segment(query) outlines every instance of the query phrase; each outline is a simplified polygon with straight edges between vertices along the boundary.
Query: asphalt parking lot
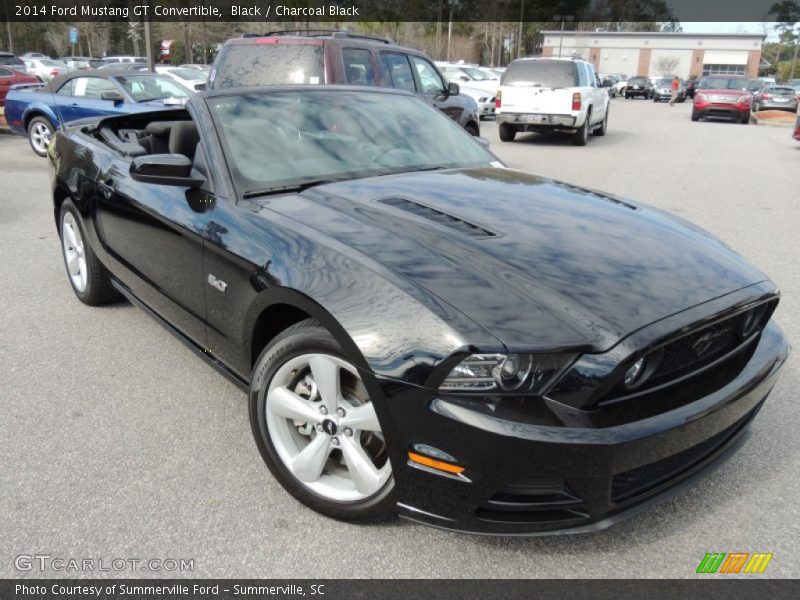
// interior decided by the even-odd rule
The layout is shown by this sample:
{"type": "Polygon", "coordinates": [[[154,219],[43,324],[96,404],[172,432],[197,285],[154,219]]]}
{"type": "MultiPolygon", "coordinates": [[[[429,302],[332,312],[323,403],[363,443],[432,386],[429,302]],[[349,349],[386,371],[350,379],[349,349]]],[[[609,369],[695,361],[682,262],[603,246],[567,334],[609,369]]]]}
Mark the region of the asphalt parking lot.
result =
{"type": "MultiPolygon", "coordinates": [[[[140,310],[124,303],[97,310],[76,301],[64,273],[49,197],[49,170],[23,139],[0,135],[0,363],[3,369],[0,461],[0,577],[74,576],[78,574],[15,570],[14,558],[21,554],[46,554],[54,557],[194,559],[194,573],[115,573],[122,576],[275,577],[691,577],[706,551],[774,553],[767,575],[774,577],[800,576],[800,429],[796,424],[800,369],[795,355],[753,426],[748,444],[716,472],[673,500],[601,533],[530,539],[470,537],[398,521],[378,526],[354,526],[323,518],[294,501],[269,474],[251,437],[245,396],[140,310]]],[[[800,144],[791,140],[788,129],[715,122],[691,123],[689,103],[673,107],[640,100],[613,100],[608,134],[580,149],[565,138],[527,134],[501,144],[493,121],[481,124],[494,152],[513,167],[634,198],[673,212],[708,229],[765,271],[782,289],[783,299],[776,316],[791,342],[800,341],[800,195],[798,191],[800,144]]]]}

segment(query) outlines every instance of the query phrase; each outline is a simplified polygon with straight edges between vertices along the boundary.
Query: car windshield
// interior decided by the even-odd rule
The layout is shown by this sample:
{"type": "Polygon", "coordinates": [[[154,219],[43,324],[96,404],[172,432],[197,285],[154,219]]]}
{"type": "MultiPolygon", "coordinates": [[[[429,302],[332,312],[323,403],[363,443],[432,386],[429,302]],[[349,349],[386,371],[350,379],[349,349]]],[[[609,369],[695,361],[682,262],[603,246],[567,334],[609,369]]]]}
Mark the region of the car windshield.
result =
{"type": "Polygon", "coordinates": [[[57,60],[41,59],[40,61],[42,65],[48,67],[63,68],[67,68],[66,63],[57,60]]]}
{"type": "Polygon", "coordinates": [[[794,88],[790,87],[770,87],[766,88],[765,92],[772,94],[779,95],[783,95],[794,96],[795,92],[794,88]]]}
{"type": "Polygon", "coordinates": [[[706,89],[723,89],[740,90],[747,91],[749,86],[747,79],[716,77],[709,77],[703,81],[703,87],[706,89]]]}
{"type": "Polygon", "coordinates": [[[237,45],[233,44],[226,47],[219,59],[219,63],[216,67],[217,78],[212,82],[213,89],[252,86],[292,84],[325,84],[322,46],[307,44],[257,44],[237,45]]]}
{"type": "Polygon", "coordinates": [[[170,73],[174,75],[183,80],[196,80],[204,78],[204,73],[198,69],[186,68],[177,68],[170,70],[170,73]]]}
{"type": "Polygon", "coordinates": [[[14,56],[0,56],[0,65],[24,66],[25,63],[20,59],[14,56]]]}
{"type": "Polygon", "coordinates": [[[462,70],[464,71],[475,80],[491,80],[492,78],[486,73],[476,68],[467,67],[463,67],[462,70]]]}
{"type": "Polygon", "coordinates": [[[578,82],[576,65],[571,61],[529,60],[521,60],[510,64],[501,79],[501,85],[516,86],[536,86],[558,88],[576,86],[578,82]]]}
{"type": "Polygon", "coordinates": [[[359,91],[315,91],[283,92],[212,97],[207,100],[226,150],[229,166],[239,190],[252,195],[288,187],[334,180],[352,179],[401,172],[475,166],[487,167],[496,159],[451,120],[412,96],[359,91]]]}
{"type": "Polygon", "coordinates": [[[657,79],[656,85],[659,87],[667,87],[671,86],[672,80],[672,79],[667,78],[663,78],[658,80],[657,79]]]}
{"type": "Polygon", "coordinates": [[[634,77],[629,80],[628,79],[628,84],[639,85],[645,85],[649,82],[646,78],[642,77],[634,77]]]}
{"type": "Polygon", "coordinates": [[[192,94],[189,90],[167,76],[152,74],[143,74],[141,75],[132,75],[116,76],[116,79],[133,98],[137,102],[142,102],[167,99],[187,99],[192,94]]]}

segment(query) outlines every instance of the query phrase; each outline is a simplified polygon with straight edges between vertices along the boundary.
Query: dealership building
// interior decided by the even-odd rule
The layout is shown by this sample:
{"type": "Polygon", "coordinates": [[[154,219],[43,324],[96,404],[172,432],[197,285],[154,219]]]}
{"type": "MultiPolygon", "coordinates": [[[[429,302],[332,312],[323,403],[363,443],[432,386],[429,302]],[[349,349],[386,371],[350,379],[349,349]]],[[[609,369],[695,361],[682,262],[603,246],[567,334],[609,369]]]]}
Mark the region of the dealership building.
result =
{"type": "Polygon", "coordinates": [[[666,76],[676,74],[682,77],[716,74],[733,74],[757,77],[761,58],[761,46],[765,36],[760,34],[698,34],[663,32],[607,32],[544,31],[542,56],[581,57],[593,63],[599,73],[653,76],[666,76]]]}

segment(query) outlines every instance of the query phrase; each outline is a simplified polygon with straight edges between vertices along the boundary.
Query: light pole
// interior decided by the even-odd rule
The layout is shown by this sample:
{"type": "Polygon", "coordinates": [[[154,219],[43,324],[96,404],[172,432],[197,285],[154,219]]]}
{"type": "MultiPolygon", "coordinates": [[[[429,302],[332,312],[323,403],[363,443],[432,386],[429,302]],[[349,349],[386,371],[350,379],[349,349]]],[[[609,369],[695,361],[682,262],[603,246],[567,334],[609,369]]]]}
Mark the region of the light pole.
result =
{"type": "Polygon", "coordinates": [[[564,35],[565,21],[571,21],[575,18],[571,15],[554,15],[554,19],[562,21],[561,22],[558,57],[562,56],[563,37],[564,35]]]}
{"type": "Polygon", "coordinates": [[[521,0],[520,15],[518,33],[518,48],[517,52],[519,58],[523,55],[522,48],[523,25],[524,13],[525,0],[521,0]]]}
{"type": "Polygon", "coordinates": [[[795,42],[795,46],[793,59],[791,69],[790,76],[790,80],[794,79],[795,73],[795,66],[798,59],[798,48],[800,45],[800,29],[799,27],[796,35],[795,42]]]}

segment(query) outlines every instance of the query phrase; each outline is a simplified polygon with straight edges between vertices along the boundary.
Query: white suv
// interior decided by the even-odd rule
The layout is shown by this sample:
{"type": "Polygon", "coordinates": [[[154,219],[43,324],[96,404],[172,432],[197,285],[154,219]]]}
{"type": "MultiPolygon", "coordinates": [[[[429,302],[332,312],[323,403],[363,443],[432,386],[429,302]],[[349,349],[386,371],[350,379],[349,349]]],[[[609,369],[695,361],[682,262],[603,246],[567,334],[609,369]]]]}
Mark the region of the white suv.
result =
{"type": "Polygon", "coordinates": [[[513,141],[517,131],[560,131],[570,133],[575,144],[581,146],[586,145],[590,131],[599,136],[605,135],[607,127],[610,98],[606,90],[601,87],[592,64],[586,61],[569,58],[522,58],[512,62],[502,76],[496,102],[496,113],[501,141],[513,141]]]}

